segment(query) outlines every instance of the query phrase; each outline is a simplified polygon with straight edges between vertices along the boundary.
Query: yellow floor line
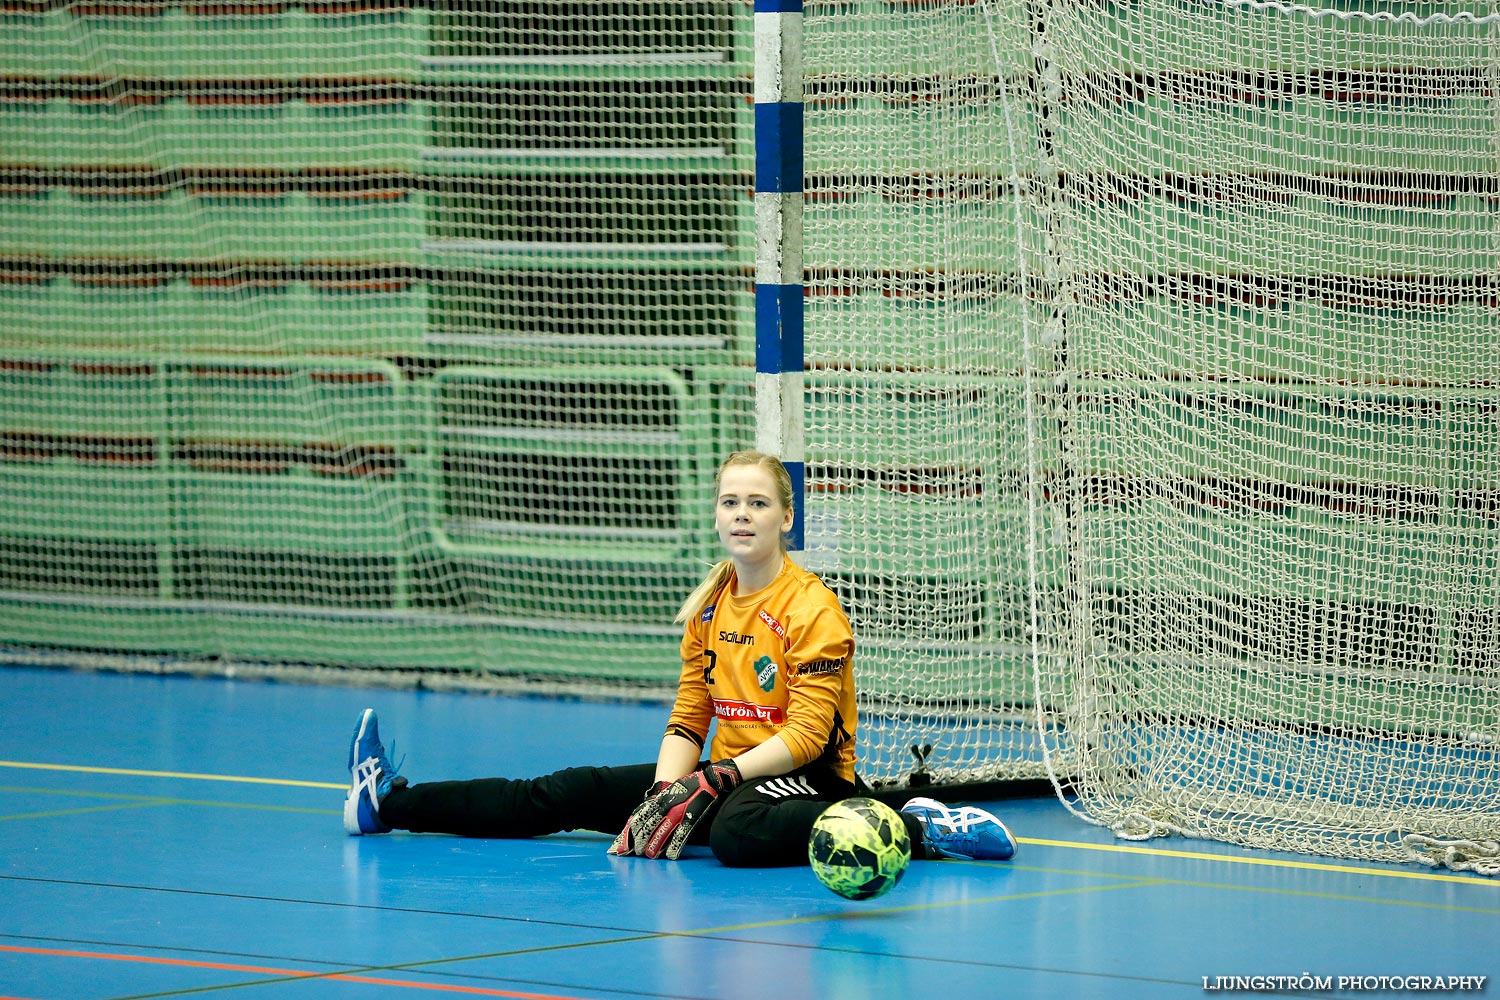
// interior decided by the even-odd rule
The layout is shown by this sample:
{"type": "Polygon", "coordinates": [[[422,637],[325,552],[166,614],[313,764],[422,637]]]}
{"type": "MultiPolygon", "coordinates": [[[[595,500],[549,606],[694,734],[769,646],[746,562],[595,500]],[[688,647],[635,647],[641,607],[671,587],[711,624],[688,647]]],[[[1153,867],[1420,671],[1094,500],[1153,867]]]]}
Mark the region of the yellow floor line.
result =
{"type": "Polygon", "coordinates": [[[851,919],[878,913],[882,915],[988,904],[1102,892],[1169,884],[1169,880],[1135,877],[1124,875],[1117,881],[1102,885],[1077,886],[1028,892],[1008,893],[990,896],[944,900],[936,902],[900,905],[874,904],[865,909],[839,911],[828,913],[793,917],[761,922],[677,931],[662,932],[664,936],[680,936],[685,937],[721,935],[749,930],[764,929],[801,924],[851,919]]]}
{"type": "Polygon", "coordinates": [[[1298,869],[1403,879],[1450,882],[1500,888],[1500,881],[1473,876],[1346,865],[1264,858],[1245,857],[1205,852],[1184,851],[1113,844],[1105,844],[1018,837],[1018,843],[1071,849],[1147,855],[1234,864],[1298,869]]]}
{"type": "MultiPolygon", "coordinates": [[[[1184,851],[1123,845],[1018,837],[1018,843],[1068,849],[1135,854],[1256,866],[1286,868],[1390,878],[1445,882],[1500,888],[1500,879],[1493,880],[1474,876],[1312,862],[1238,856],[1204,852],[1184,851]]],[[[24,769],[271,785],[291,787],[338,790],[347,789],[347,784],[256,777],[36,763],[0,760],[0,767],[24,769]]]]}
{"type": "Polygon", "coordinates": [[[33,763],[0,760],[0,767],[85,773],[211,781],[325,789],[344,789],[348,787],[346,783],[331,783],[255,777],[113,768],[87,766],[33,763]]]}

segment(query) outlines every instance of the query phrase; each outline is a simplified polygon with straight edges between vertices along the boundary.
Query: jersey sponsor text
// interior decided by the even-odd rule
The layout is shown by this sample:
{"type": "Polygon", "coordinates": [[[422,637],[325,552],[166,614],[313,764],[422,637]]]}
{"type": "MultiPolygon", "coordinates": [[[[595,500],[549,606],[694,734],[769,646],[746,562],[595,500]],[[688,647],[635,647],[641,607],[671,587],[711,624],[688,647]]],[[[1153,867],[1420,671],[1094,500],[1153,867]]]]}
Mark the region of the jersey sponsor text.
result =
{"type": "Polygon", "coordinates": [[[837,673],[843,669],[847,661],[847,657],[837,657],[837,658],[817,660],[806,663],[798,667],[798,674],[804,676],[837,673]]]}
{"type": "Polygon", "coordinates": [[[765,706],[747,702],[714,700],[715,717],[727,721],[745,721],[762,722],[778,725],[784,723],[784,710],[776,706],[765,706]]]}

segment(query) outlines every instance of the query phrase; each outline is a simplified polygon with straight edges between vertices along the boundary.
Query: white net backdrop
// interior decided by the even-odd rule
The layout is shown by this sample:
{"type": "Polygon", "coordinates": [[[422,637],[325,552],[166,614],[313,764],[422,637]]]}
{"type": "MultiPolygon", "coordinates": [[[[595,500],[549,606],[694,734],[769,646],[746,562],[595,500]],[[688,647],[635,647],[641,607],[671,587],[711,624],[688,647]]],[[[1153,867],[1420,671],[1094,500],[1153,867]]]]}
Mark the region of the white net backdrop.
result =
{"type": "Polygon", "coordinates": [[[1030,765],[993,720],[1015,705],[1036,708],[1052,774],[1071,779],[1074,808],[1130,837],[1173,831],[1265,846],[1388,859],[1426,851],[1432,840],[1497,838],[1500,648],[1497,307],[1500,171],[1497,19],[1485,11],[1375,9],[1332,12],[1177,2],[1087,3],[819,4],[809,6],[809,339],[815,375],[808,447],[831,524],[809,546],[848,577],[871,642],[888,698],[917,716],[959,707],[952,734],[934,757],[962,768],[1030,765]]]}
{"type": "Polygon", "coordinates": [[[1021,225],[1030,200],[1020,180],[1036,176],[1037,158],[1024,19],[1018,6],[992,12],[979,4],[812,4],[805,12],[807,354],[808,564],[841,586],[856,626],[865,712],[865,753],[880,774],[904,774],[928,748],[927,767],[938,780],[1031,776],[1044,774],[1034,733],[1027,552],[1027,460],[1021,330],[1045,315],[1025,287],[1030,270],[1021,225]]]}

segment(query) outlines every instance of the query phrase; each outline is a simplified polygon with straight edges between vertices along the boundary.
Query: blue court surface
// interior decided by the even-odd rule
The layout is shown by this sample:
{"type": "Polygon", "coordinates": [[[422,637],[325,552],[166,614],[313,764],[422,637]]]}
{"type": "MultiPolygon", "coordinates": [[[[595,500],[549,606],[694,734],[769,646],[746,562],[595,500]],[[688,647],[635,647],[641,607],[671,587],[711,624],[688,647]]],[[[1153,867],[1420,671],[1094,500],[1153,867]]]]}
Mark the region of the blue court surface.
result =
{"type": "Polygon", "coordinates": [[[1012,863],[917,862],[892,894],[868,903],[845,902],[820,886],[807,869],[731,871],[702,851],[676,863],[606,856],[607,837],[576,833],[514,843],[414,835],[348,838],[340,825],[348,739],[358,710],[373,704],[411,780],[534,773],[572,764],[634,762],[653,758],[667,710],[660,706],[24,668],[3,668],[0,683],[0,996],[41,1000],[226,995],[289,998],[472,996],[554,998],[756,1000],[875,998],[1182,998],[1250,991],[1305,996],[1434,995],[1437,977],[1488,977],[1481,991],[1449,988],[1442,992],[1500,995],[1500,880],[1427,869],[1270,854],[1197,841],[1119,842],[1045,798],[996,804],[1022,843],[1012,863]]]}

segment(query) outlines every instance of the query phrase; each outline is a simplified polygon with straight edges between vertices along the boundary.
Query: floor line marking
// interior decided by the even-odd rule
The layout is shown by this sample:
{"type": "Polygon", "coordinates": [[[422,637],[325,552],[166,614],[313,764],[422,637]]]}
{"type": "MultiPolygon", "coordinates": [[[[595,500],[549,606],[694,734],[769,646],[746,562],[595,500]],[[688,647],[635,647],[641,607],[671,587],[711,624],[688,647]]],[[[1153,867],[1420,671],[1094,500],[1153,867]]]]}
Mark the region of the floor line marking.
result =
{"type": "Polygon", "coordinates": [[[1287,868],[1345,874],[1367,875],[1376,877],[1446,882],[1494,887],[1500,886],[1500,880],[1488,880],[1483,877],[1436,873],[1423,871],[1387,870],[1378,868],[1307,861],[1246,857],[1206,852],[1185,851],[1114,844],[1105,844],[1033,838],[1016,838],[1023,844],[1128,854],[1135,854],[1265,867],[1287,868]]]}
{"type": "Polygon", "coordinates": [[[15,814],[0,814],[0,822],[54,818],[99,812],[146,808],[161,804],[159,800],[146,799],[138,802],[125,802],[67,809],[15,814]]]}
{"type": "MultiPolygon", "coordinates": [[[[1253,866],[1286,868],[1415,880],[1500,886],[1500,879],[1488,880],[1481,877],[1420,871],[1388,870],[1347,865],[1262,858],[1239,857],[1223,854],[1037,838],[1017,837],[1017,843],[1071,849],[1147,855],[1253,866]]],[[[336,790],[347,790],[347,784],[271,778],[38,763],[0,760],[0,768],[10,768],[254,784],[336,790]]]]}
{"type": "Polygon", "coordinates": [[[0,767],[82,773],[164,778],[254,784],[323,789],[348,789],[348,784],[243,776],[116,768],[89,766],[53,764],[0,760],[0,767]]]}
{"type": "Polygon", "coordinates": [[[67,815],[71,813],[99,810],[167,806],[187,806],[298,813],[314,815],[340,815],[340,810],[333,809],[213,800],[203,800],[158,796],[95,792],[83,790],[55,789],[0,785],[0,793],[11,795],[39,795],[116,800],[119,804],[111,806],[80,807],[72,810],[56,810],[24,814],[0,815],[0,821],[67,815]]]}
{"type": "Polygon", "coordinates": [[[6,952],[53,957],[75,958],[138,963],[210,970],[240,972],[289,978],[293,980],[316,979],[465,994],[514,998],[521,1000],[576,1000],[562,995],[513,991],[440,983],[425,983],[376,977],[352,973],[335,973],[245,965],[230,963],[113,953],[0,945],[0,952],[6,952]]]}
{"type": "Polygon", "coordinates": [[[1166,880],[1118,875],[1121,881],[1103,885],[1084,886],[1019,893],[1005,893],[991,896],[948,900],[936,902],[891,906],[882,906],[856,911],[844,911],[729,926],[660,932],[665,936],[704,937],[748,930],[764,929],[843,919],[877,913],[881,915],[993,903],[1027,900],[1132,888],[1149,887],[1161,884],[1166,880]]]}

